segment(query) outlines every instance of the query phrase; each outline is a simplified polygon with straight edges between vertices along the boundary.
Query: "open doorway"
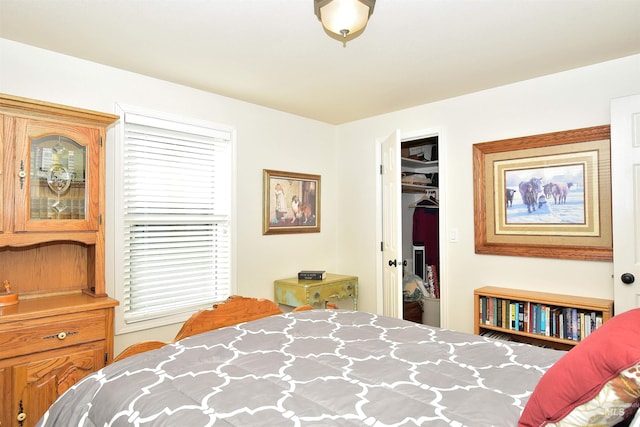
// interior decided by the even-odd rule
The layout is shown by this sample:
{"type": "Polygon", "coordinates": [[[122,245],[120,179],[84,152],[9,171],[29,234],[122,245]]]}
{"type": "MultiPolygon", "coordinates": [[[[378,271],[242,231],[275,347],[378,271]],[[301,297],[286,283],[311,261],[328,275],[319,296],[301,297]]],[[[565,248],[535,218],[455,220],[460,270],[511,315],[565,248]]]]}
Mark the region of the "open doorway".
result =
{"type": "Polygon", "coordinates": [[[440,246],[442,223],[442,191],[439,166],[441,157],[439,132],[420,132],[402,135],[398,130],[381,143],[381,198],[382,204],[380,224],[381,228],[381,293],[383,314],[440,327],[440,294],[442,275],[440,246]]]}
{"type": "Polygon", "coordinates": [[[440,237],[439,233],[440,215],[439,160],[439,135],[420,135],[401,139],[402,237],[402,247],[403,271],[403,319],[434,326],[440,326],[440,237]]]}

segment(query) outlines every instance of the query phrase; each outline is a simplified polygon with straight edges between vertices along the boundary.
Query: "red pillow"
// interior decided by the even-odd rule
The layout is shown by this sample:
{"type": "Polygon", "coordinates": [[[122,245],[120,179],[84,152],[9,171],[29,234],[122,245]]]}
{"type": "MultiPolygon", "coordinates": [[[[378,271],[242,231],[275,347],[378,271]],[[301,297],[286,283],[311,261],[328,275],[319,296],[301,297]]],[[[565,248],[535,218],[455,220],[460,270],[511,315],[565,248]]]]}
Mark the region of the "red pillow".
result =
{"type": "Polygon", "coordinates": [[[559,360],[543,375],[527,403],[518,424],[519,427],[538,427],[546,424],[560,421],[576,407],[592,399],[608,381],[615,377],[622,371],[640,362],[640,307],[614,316],[572,349],[559,360]]]}

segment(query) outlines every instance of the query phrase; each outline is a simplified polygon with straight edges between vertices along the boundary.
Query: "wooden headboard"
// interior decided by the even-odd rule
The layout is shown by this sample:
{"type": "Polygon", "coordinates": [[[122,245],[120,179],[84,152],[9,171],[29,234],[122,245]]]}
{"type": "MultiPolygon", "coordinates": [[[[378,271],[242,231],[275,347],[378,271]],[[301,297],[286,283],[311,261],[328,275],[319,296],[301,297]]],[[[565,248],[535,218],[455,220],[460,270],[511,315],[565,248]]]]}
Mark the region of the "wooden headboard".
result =
{"type": "MultiPolygon", "coordinates": [[[[228,298],[224,303],[216,304],[210,309],[200,311],[192,315],[183,325],[172,342],[194,335],[208,331],[269,316],[283,313],[279,306],[274,302],[269,300],[245,297],[236,295],[228,298]]],[[[136,354],[162,347],[168,343],[160,341],[144,341],[129,346],[114,358],[114,362],[136,354]]],[[[311,305],[296,307],[293,311],[300,311],[312,309],[311,305]]]]}

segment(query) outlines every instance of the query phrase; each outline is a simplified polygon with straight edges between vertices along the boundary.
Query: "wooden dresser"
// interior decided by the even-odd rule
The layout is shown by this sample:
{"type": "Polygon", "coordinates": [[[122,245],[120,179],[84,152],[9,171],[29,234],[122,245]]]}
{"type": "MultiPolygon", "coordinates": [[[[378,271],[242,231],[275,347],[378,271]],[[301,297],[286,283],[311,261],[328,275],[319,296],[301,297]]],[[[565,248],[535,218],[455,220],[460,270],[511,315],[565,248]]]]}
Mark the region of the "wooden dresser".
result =
{"type": "Polygon", "coordinates": [[[105,290],[104,259],[104,202],[105,188],[104,165],[104,144],[107,126],[117,120],[118,116],[0,94],[0,282],[10,286],[10,292],[0,289],[0,426],[33,426],[56,398],[82,377],[103,367],[113,359],[113,328],[114,308],[119,302],[108,297],[105,290]]]}
{"type": "Polygon", "coordinates": [[[308,305],[318,307],[324,307],[328,303],[338,303],[339,300],[345,299],[351,303],[348,307],[339,307],[341,308],[357,310],[358,292],[358,277],[328,273],[327,272],[325,280],[300,280],[296,277],[276,280],[274,282],[274,299],[276,303],[292,307],[298,307],[304,305],[308,305]]]}

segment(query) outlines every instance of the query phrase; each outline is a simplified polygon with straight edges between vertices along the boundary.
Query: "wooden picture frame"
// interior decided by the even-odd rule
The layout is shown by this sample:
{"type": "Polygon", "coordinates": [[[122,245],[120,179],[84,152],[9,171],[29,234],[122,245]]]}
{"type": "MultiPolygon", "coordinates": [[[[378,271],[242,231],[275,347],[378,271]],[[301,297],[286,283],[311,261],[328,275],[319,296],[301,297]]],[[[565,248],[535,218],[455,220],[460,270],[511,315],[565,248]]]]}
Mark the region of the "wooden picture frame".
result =
{"type": "Polygon", "coordinates": [[[271,170],[264,169],[263,174],[263,235],[276,234],[305,233],[320,232],[321,208],[320,210],[321,179],[319,175],[271,170]]]}
{"type": "Polygon", "coordinates": [[[475,227],[475,253],[488,254],[602,261],[613,261],[611,198],[610,125],[601,126],[474,144],[473,149],[475,227]]]}

